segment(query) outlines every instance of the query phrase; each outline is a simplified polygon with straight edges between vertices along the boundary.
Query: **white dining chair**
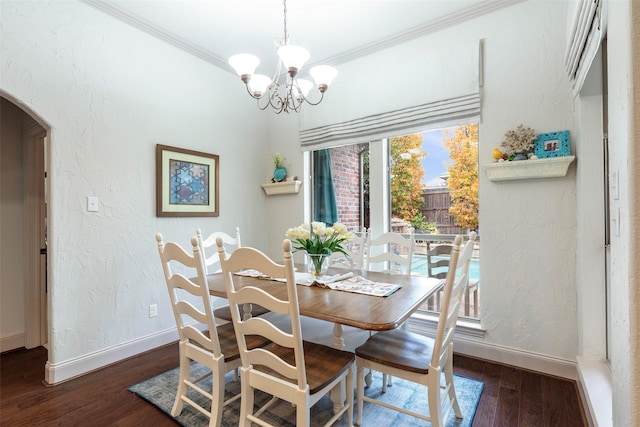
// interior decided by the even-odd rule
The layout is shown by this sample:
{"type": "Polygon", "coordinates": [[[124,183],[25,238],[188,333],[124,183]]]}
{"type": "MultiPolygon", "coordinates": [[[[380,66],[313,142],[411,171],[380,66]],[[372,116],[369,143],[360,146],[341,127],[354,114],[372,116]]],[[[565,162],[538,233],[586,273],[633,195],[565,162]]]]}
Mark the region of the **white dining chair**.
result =
{"type": "Polygon", "coordinates": [[[415,242],[413,230],[411,230],[407,237],[399,233],[393,232],[386,232],[376,238],[369,238],[366,251],[367,255],[365,269],[372,271],[378,271],[395,274],[400,274],[411,275],[413,253],[415,249],[415,242]]]}
{"type": "MultiPolygon", "coordinates": [[[[219,273],[221,271],[220,266],[220,259],[216,244],[216,239],[220,236],[225,246],[225,250],[232,252],[234,250],[242,246],[239,227],[236,227],[235,238],[224,232],[216,231],[204,238],[200,228],[197,229],[196,234],[200,247],[204,254],[205,258],[205,265],[207,269],[207,274],[219,273]]],[[[230,309],[228,305],[214,309],[214,318],[228,322],[232,321],[230,309]]],[[[253,307],[247,306],[244,310],[244,316],[257,316],[265,314],[268,311],[258,306],[253,307]]]]}
{"type": "Polygon", "coordinates": [[[353,353],[314,343],[303,341],[300,320],[297,289],[290,240],[283,240],[284,265],[277,264],[258,249],[243,247],[226,256],[222,240],[218,238],[218,244],[224,278],[242,361],[241,382],[242,395],[239,426],[248,426],[252,423],[269,426],[259,415],[278,398],[295,404],[297,427],[310,426],[310,408],[335,387],[345,382],[347,398],[345,405],[324,425],[329,426],[336,421],[346,412],[349,426],[353,424],[353,353]],[[259,288],[246,284],[241,287],[236,286],[234,272],[243,269],[254,269],[270,277],[286,279],[287,297],[272,295],[267,288],[259,288]],[[270,316],[253,317],[244,320],[239,309],[245,303],[258,304],[277,314],[281,321],[283,315],[288,321],[285,330],[270,321],[270,316]],[[246,344],[248,338],[257,335],[275,342],[273,346],[251,350],[246,344]],[[265,406],[254,412],[254,390],[259,390],[274,396],[265,406]]]}
{"type": "Polygon", "coordinates": [[[332,253],[330,257],[330,266],[336,268],[360,269],[364,267],[364,264],[368,234],[367,230],[365,227],[361,233],[353,233],[353,237],[344,246],[345,254],[338,252],[332,253]]]}
{"type": "MultiPolygon", "coordinates": [[[[178,387],[171,415],[177,417],[182,411],[185,402],[209,418],[209,427],[220,426],[223,406],[239,398],[239,394],[225,401],[224,397],[225,385],[225,373],[236,370],[241,363],[233,322],[217,326],[214,319],[206,278],[206,270],[204,257],[196,237],[191,237],[192,254],[187,253],[177,242],[163,242],[163,236],[159,233],[155,236],[179,336],[179,345],[180,363],[178,387]],[[210,369],[206,374],[196,378],[191,376],[192,361],[197,362],[210,369]],[[189,389],[211,401],[210,410],[197,403],[187,394],[189,389]],[[204,390],[199,383],[209,376],[213,377],[211,390],[204,390]],[[179,273],[173,273],[172,265],[175,265],[179,273]]],[[[254,348],[268,344],[268,340],[258,337],[249,337],[243,344],[249,348],[254,348]]]]}
{"type": "Polygon", "coordinates": [[[220,271],[220,265],[219,256],[216,245],[216,238],[221,237],[225,245],[225,248],[232,251],[241,246],[240,228],[236,226],[235,233],[235,238],[224,232],[218,231],[213,232],[205,238],[200,228],[197,229],[196,234],[201,249],[204,253],[205,259],[205,265],[207,274],[215,273],[220,271]]]}
{"type": "Polygon", "coordinates": [[[463,236],[456,236],[444,290],[444,297],[435,338],[430,337],[400,329],[379,332],[368,339],[366,343],[356,348],[358,420],[356,424],[360,425],[362,419],[363,403],[368,402],[386,407],[430,422],[435,427],[443,427],[452,409],[458,419],[463,417],[458,402],[453,381],[453,338],[459,313],[462,296],[468,283],[468,270],[474,242],[470,240],[461,252],[463,236]],[[426,399],[428,403],[429,415],[417,413],[364,395],[364,369],[369,369],[381,372],[426,386],[426,399]]]}

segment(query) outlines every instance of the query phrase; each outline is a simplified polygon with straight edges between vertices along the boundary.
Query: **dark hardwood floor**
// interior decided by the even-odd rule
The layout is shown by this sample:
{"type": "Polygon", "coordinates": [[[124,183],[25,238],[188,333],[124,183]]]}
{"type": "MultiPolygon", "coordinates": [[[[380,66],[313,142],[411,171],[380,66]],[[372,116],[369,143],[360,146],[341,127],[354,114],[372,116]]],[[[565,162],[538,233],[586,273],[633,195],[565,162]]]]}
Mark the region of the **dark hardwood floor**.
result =
{"type": "MultiPolygon", "coordinates": [[[[8,352],[0,355],[0,425],[9,427],[28,426],[168,426],[177,425],[172,419],[150,404],[127,390],[129,386],[178,366],[178,350],[176,343],[137,356],[94,372],[49,388],[43,384],[44,370],[47,354],[44,348],[8,352]]],[[[539,374],[468,357],[457,355],[454,359],[454,373],[483,381],[485,385],[473,424],[474,427],[487,426],[559,426],[566,427],[587,425],[582,408],[577,386],[575,382],[539,374]]]]}

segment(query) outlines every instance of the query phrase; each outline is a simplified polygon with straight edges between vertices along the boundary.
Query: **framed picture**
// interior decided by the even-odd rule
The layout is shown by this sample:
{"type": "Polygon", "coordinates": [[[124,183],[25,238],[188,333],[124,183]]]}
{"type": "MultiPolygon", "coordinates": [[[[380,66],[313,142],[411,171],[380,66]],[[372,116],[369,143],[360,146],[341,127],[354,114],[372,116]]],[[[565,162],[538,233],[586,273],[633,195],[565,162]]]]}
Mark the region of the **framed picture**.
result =
{"type": "Polygon", "coordinates": [[[535,140],[534,149],[534,154],[539,158],[547,158],[569,156],[571,155],[570,146],[569,133],[568,129],[563,131],[539,134],[535,140]]]}
{"type": "Polygon", "coordinates": [[[219,216],[219,156],[217,155],[162,145],[156,145],[156,188],[157,210],[156,215],[160,217],[219,216]]]}

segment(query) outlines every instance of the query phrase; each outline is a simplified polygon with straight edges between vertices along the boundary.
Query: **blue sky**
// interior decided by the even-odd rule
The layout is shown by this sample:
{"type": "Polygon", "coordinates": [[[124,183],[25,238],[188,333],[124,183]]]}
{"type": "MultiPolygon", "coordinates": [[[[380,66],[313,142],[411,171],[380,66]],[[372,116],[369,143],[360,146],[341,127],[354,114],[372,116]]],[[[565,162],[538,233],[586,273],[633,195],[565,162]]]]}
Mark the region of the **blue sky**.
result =
{"type": "Polygon", "coordinates": [[[447,129],[440,129],[424,132],[423,133],[423,142],[422,149],[429,154],[423,158],[423,167],[425,170],[425,176],[422,181],[423,184],[439,176],[447,171],[443,163],[450,162],[448,150],[445,147],[442,141],[443,137],[443,132],[447,129]]]}

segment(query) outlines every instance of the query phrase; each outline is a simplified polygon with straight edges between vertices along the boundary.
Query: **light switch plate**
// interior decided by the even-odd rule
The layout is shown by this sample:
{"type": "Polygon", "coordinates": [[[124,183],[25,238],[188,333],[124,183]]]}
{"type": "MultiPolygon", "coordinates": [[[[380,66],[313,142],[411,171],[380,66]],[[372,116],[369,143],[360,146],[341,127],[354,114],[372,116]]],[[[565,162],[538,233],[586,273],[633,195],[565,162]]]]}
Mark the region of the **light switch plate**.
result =
{"type": "Polygon", "coordinates": [[[87,210],[90,212],[98,212],[99,210],[99,198],[97,197],[88,196],[87,199],[87,210]]]}

